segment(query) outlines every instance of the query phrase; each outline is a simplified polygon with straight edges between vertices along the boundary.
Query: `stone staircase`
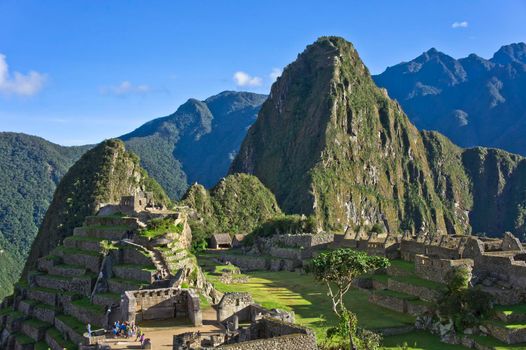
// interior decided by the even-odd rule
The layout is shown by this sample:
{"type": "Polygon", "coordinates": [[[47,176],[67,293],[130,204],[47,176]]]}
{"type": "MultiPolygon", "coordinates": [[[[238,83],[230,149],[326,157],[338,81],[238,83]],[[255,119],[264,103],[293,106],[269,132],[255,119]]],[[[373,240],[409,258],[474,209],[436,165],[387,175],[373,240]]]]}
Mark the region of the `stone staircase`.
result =
{"type": "Polygon", "coordinates": [[[114,262],[109,270],[105,267],[103,255],[100,251],[100,243],[103,239],[116,244],[125,236],[127,230],[135,230],[138,226],[137,219],[122,217],[87,217],[84,226],[75,229],[73,235],[65,239],[62,245],[58,247],[49,255],[39,259],[36,270],[29,273],[26,280],[20,281],[15,287],[14,297],[5,300],[0,317],[0,349],[76,349],[78,344],[84,342],[83,334],[87,329],[88,322],[95,329],[107,326],[109,316],[106,312],[106,307],[119,305],[121,293],[126,290],[150,287],[154,279],[153,276],[158,267],[154,259],[147,259],[134,247],[135,252],[126,254],[120,249],[111,251],[107,257],[114,262]],[[100,271],[104,272],[104,279],[107,280],[108,290],[101,291],[95,290],[100,271]],[[141,256],[146,259],[133,260],[133,256],[141,256]]]}

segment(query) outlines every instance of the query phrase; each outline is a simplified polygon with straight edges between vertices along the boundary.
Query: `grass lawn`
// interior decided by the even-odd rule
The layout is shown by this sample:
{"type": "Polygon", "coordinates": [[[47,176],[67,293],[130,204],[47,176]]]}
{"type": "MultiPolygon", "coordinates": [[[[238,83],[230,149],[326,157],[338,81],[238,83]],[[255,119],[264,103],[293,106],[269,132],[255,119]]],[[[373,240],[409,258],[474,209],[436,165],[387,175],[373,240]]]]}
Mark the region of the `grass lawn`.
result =
{"type": "Polygon", "coordinates": [[[453,345],[442,343],[438,336],[422,331],[416,331],[410,333],[394,336],[384,337],[382,349],[389,350],[399,350],[403,349],[412,350],[464,350],[468,348],[458,345],[453,345]],[[403,347],[404,343],[406,343],[408,347],[403,347]]]}
{"type": "Polygon", "coordinates": [[[506,315],[519,314],[526,314],[526,303],[521,303],[523,304],[509,305],[496,305],[494,310],[502,312],[506,315]]]}
{"type": "Polygon", "coordinates": [[[496,339],[491,337],[485,336],[472,336],[472,337],[475,341],[481,345],[486,346],[492,348],[496,350],[525,350],[526,348],[526,344],[522,343],[523,344],[510,345],[503,343],[496,339]]]}
{"type": "MultiPolygon", "coordinates": [[[[336,318],[332,311],[332,304],[326,293],[326,286],[316,282],[312,276],[291,272],[279,271],[281,272],[261,271],[252,272],[245,274],[250,277],[248,283],[230,284],[220,283],[218,274],[206,270],[207,277],[217,289],[223,292],[250,292],[256,302],[267,308],[278,308],[295,311],[296,321],[300,324],[311,327],[320,339],[324,337],[326,329],[336,323],[336,318]]],[[[412,324],[415,319],[411,316],[398,313],[369,303],[367,293],[358,289],[353,289],[346,295],[346,302],[348,307],[357,314],[361,326],[369,329],[373,329],[402,326],[412,324]]],[[[227,265],[219,265],[214,271],[221,271],[227,265]]],[[[210,261],[204,261],[203,264],[210,266],[210,261]]]]}
{"type": "Polygon", "coordinates": [[[400,260],[396,259],[398,260],[390,260],[391,266],[401,269],[408,271],[406,272],[414,273],[415,271],[415,267],[414,262],[409,262],[404,260],[400,260]]]}
{"type": "Polygon", "coordinates": [[[443,284],[432,281],[427,280],[416,276],[410,275],[412,276],[393,276],[388,278],[411,285],[423,287],[440,291],[441,290],[443,290],[447,287],[443,284]]]}

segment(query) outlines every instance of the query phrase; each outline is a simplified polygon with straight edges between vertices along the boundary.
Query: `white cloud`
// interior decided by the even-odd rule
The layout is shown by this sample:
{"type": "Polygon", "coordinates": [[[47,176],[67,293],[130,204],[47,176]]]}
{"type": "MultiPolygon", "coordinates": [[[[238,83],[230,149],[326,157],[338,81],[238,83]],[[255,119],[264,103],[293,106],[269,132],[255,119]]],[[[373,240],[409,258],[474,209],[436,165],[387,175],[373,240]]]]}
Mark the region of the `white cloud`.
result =
{"type": "Polygon", "coordinates": [[[261,86],[262,84],[262,78],[256,76],[252,76],[242,71],[238,71],[233,74],[233,79],[238,86],[261,86]]]}
{"type": "Polygon", "coordinates": [[[451,26],[451,28],[455,29],[460,28],[467,28],[469,24],[467,21],[460,21],[462,22],[455,21],[451,26]]]}
{"type": "Polygon", "coordinates": [[[15,95],[30,96],[35,94],[41,90],[46,80],[46,75],[33,71],[29,71],[26,75],[18,72],[9,72],[9,67],[6,60],[6,56],[0,53],[0,93],[8,95],[13,94],[15,95]]]}
{"type": "Polygon", "coordinates": [[[283,71],[282,69],[278,68],[273,68],[269,76],[272,82],[276,81],[278,77],[280,77],[283,71]]]}
{"type": "Polygon", "coordinates": [[[124,81],[119,84],[112,86],[105,86],[100,89],[101,93],[107,95],[115,95],[120,96],[134,94],[143,94],[151,91],[150,86],[145,84],[136,85],[128,81],[124,81]]]}

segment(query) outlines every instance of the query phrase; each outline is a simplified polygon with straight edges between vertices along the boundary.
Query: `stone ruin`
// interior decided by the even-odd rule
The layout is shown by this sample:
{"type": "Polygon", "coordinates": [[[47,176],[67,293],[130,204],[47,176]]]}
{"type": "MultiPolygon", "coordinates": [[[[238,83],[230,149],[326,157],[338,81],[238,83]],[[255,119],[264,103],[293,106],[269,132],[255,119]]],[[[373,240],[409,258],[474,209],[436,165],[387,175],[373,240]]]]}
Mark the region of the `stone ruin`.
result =
{"type": "Polygon", "coordinates": [[[202,326],[202,316],[200,306],[199,297],[195,291],[191,289],[162,288],[162,289],[126,291],[121,303],[122,320],[137,323],[148,320],[160,320],[167,319],[188,318],[194,326],[202,326]]]}
{"type": "Polygon", "coordinates": [[[306,350],[317,349],[316,338],[310,329],[294,324],[294,314],[277,309],[269,310],[255,303],[249,293],[234,292],[225,294],[221,300],[216,306],[217,314],[217,321],[225,325],[226,333],[210,333],[190,332],[174,336],[174,350],[203,349],[237,349],[241,350],[262,349],[277,349],[306,350]],[[250,325],[243,327],[239,325],[248,323],[250,325]]]}
{"type": "Polygon", "coordinates": [[[275,235],[270,237],[259,237],[256,242],[252,247],[243,247],[236,250],[240,251],[244,254],[235,254],[235,251],[224,251],[221,255],[221,261],[226,262],[231,262],[245,271],[258,270],[285,271],[294,271],[298,269],[302,269],[304,261],[312,258],[317,251],[324,249],[333,243],[335,234],[323,232],[318,233],[292,234],[275,235]]]}

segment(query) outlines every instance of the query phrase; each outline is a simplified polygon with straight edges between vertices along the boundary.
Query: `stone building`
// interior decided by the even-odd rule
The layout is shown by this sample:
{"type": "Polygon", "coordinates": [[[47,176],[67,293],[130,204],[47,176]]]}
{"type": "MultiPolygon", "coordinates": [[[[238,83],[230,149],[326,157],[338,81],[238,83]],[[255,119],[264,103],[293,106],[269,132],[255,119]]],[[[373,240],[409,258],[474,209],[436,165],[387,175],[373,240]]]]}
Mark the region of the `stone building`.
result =
{"type": "Polygon", "coordinates": [[[216,233],[211,236],[209,243],[209,248],[214,249],[219,249],[232,248],[232,237],[227,233],[216,233]]]}
{"type": "Polygon", "coordinates": [[[121,301],[122,320],[138,323],[147,320],[157,320],[177,318],[188,318],[194,326],[198,326],[202,325],[202,315],[200,307],[199,297],[195,291],[191,289],[162,288],[164,289],[155,289],[126,291],[121,301]]]}

